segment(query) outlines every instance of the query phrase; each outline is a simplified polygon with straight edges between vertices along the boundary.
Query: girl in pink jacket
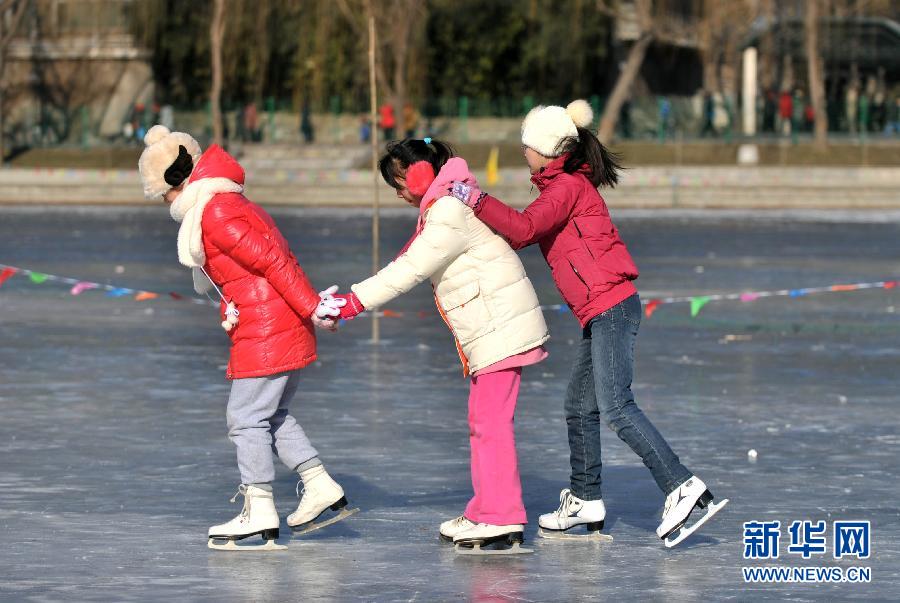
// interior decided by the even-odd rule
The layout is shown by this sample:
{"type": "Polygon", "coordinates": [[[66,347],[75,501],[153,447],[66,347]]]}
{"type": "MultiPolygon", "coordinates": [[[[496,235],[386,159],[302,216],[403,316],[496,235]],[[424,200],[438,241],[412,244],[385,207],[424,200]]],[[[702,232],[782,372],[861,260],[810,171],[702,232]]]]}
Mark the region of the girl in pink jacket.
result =
{"type": "Polygon", "coordinates": [[[522,212],[518,212],[466,182],[455,182],[449,192],[472,209],[478,218],[508,240],[515,250],[537,243],[549,265],[558,290],[583,327],[583,336],[565,400],[571,463],[571,486],[561,491],[558,511],[540,516],[541,535],[551,537],[573,536],[563,533],[579,525],[585,525],[589,535],[602,529],[606,511],[601,497],[601,429],[604,422],[644,461],[666,498],[662,521],[656,533],[670,547],[679,543],[728,502],[715,503],[706,485],[683,465],[663,437],[635,403],[631,387],[633,371],[633,350],[643,310],[634,284],[639,272],[611,219],[597,186],[615,186],[620,168],[615,158],[588,129],[593,117],[589,104],[581,99],[566,107],[540,106],[528,113],[521,128],[524,156],[541,195],[522,212]],[[685,527],[693,508],[709,510],[691,526],[685,527]]]}

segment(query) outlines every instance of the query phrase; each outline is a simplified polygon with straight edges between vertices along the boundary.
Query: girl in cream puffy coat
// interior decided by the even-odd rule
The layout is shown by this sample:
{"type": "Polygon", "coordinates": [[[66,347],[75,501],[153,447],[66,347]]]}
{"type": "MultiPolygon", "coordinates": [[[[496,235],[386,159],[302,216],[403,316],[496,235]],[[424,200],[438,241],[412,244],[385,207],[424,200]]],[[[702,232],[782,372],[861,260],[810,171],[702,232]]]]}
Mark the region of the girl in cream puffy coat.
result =
{"type": "Polygon", "coordinates": [[[543,345],[550,337],[534,290],[515,251],[472,214],[472,210],[446,194],[451,181],[475,182],[463,160],[452,156],[452,149],[441,141],[408,139],[390,144],[379,166],[384,179],[411,205],[420,209],[416,232],[397,258],[372,277],[353,286],[350,294],[334,296],[348,300],[341,313],[346,320],[365,310],[379,307],[428,278],[432,281],[437,307],[454,336],[465,376],[470,376],[469,417],[473,495],[463,515],[441,524],[441,539],[466,546],[496,542],[509,545],[522,541],[523,525],[526,521],[514,441],[513,420],[523,366],[536,363],[547,357],[543,345]]]}

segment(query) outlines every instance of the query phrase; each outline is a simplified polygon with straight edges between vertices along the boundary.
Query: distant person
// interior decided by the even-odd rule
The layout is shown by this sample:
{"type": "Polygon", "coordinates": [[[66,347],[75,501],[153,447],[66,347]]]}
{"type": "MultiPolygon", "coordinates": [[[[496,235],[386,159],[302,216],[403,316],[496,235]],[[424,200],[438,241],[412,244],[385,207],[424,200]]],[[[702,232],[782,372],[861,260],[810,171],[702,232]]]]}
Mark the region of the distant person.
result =
{"type": "Polygon", "coordinates": [[[666,96],[661,96],[657,98],[658,106],[658,135],[660,142],[664,142],[667,139],[672,107],[671,102],[666,96]]]}
{"type": "Polygon", "coordinates": [[[871,128],[873,132],[881,132],[884,130],[886,123],[886,102],[885,95],[883,90],[878,90],[873,97],[871,112],[871,128]]]}
{"type": "Polygon", "coordinates": [[[700,135],[703,137],[710,135],[715,136],[716,133],[714,125],[715,109],[714,99],[712,93],[706,89],[703,94],[702,107],[702,126],[700,135]]]}
{"type": "Polygon", "coordinates": [[[390,141],[394,139],[396,121],[394,109],[393,105],[389,103],[384,103],[379,109],[379,127],[382,131],[385,141],[390,141]]]}
{"type": "Polygon", "coordinates": [[[302,107],[301,114],[301,122],[300,129],[305,143],[310,144],[314,142],[315,136],[313,124],[311,118],[309,100],[305,100],[302,107]]]}
{"type": "Polygon", "coordinates": [[[364,116],[360,118],[360,123],[359,134],[361,143],[366,143],[370,142],[372,134],[372,123],[368,116],[364,116]]]}
{"type": "Polygon", "coordinates": [[[418,129],[419,114],[410,102],[404,104],[402,115],[403,119],[403,126],[406,138],[415,138],[417,127],[418,129]]]}
{"type": "Polygon", "coordinates": [[[261,139],[261,134],[259,124],[259,118],[257,108],[255,102],[250,102],[245,105],[243,115],[243,124],[247,137],[254,142],[259,142],[261,139]]]}
{"type": "Polygon", "coordinates": [[[798,134],[802,131],[805,122],[804,117],[804,113],[806,105],[803,89],[797,88],[794,93],[792,101],[792,112],[791,119],[792,133],[798,134]]]}
{"type": "Polygon", "coordinates": [[[859,96],[859,91],[856,83],[852,82],[847,88],[845,95],[845,117],[849,133],[854,134],[857,132],[858,122],[857,123],[859,96]]]}
{"type": "Polygon", "coordinates": [[[778,114],[779,122],[778,126],[779,132],[782,136],[790,136],[793,116],[793,98],[789,90],[783,90],[780,95],[779,100],[779,105],[778,114]]]}
{"type": "Polygon", "coordinates": [[[622,104],[619,117],[622,136],[626,139],[630,139],[632,136],[631,107],[631,103],[630,99],[626,99],[622,104]]]}
{"type": "Polygon", "coordinates": [[[765,92],[764,96],[762,122],[762,132],[774,133],[775,129],[777,102],[777,95],[774,89],[768,88],[765,92]]]}
{"type": "Polygon", "coordinates": [[[159,123],[164,126],[170,130],[174,130],[174,109],[172,105],[167,103],[163,105],[160,109],[160,118],[159,123]]]}

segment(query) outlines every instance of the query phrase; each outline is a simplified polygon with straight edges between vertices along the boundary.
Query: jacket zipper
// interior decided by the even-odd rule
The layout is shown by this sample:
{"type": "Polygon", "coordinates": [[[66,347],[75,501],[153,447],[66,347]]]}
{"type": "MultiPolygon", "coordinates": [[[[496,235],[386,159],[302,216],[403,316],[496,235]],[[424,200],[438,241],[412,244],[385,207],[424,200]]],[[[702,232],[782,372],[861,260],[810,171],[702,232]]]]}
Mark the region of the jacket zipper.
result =
{"type": "Polygon", "coordinates": [[[589,296],[590,288],[575,266],[570,260],[569,264],[579,280],[581,281],[587,290],[587,293],[589,296]]]}

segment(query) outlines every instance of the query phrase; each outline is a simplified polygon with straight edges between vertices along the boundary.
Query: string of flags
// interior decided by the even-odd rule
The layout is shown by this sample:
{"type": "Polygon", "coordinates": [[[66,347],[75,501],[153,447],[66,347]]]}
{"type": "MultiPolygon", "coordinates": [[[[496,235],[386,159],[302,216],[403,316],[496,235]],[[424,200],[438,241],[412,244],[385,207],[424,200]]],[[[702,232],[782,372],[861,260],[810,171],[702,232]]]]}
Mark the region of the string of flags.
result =
{"type": "MultiPolygon", "coordinates": [[[[836,292],[846,292],[870,289],[894,289],[900,285],[900,280],[886,280],[882,281],[846,284],[834,284],[828,286],[762,291],[654,298],[642,301],[645,314],[649,318],[663,305],[688,303],[691,317],[696,317],[707,304],[714,301],[737,301],[746,303],[769,297],[782,297],[797,298],[816,294],[836,292]]],[[[28,278],[33,284],[42,284],[48,282],[55,282],[70,286],[70,295],[77,296],[91,290],[104,290],[107,297],[130,297],[137,301],[144,301],[167,297],[179,301],[185,301],[196,304],[219,306],[219,301],[194,297],[187,297],[175,292],[170,292],[166,294],[117,286],[39,272],[9,265],[0,264],[0,287],[14,275],[20,275],[28,278]]],[[[385,309],[374,314],[380,317],[389,318],[402,318],[413,313],[385,309]]],[[[542,310],[563,314],[571,310],[564,304],[541,305],[542,310]]],[[[418,317],[423,318],[436,312],[419,311],[414,313],[418,317]]],[[[371,312],[360,316],[371,316],[371,312]]]]}
{"type": "Polygon", "coordinates": [[[16,275],[27,277],[31,283],[40,285],[48,282],[59,283],[69,286],[71,296],[77,296],[91,290],[98,290],[105,291],[107,297],[131,297],[136,301],[145,301],[167,296],[172,299],[198,304],[211,304],[218,307],[218,302],[200,298],[187,297],[175,292],[164,294],[144,290],[140,290],[50,274],[4,264],[0,264],[0,288],[9,279],[16,275]]]}

